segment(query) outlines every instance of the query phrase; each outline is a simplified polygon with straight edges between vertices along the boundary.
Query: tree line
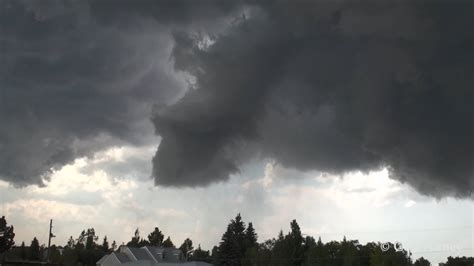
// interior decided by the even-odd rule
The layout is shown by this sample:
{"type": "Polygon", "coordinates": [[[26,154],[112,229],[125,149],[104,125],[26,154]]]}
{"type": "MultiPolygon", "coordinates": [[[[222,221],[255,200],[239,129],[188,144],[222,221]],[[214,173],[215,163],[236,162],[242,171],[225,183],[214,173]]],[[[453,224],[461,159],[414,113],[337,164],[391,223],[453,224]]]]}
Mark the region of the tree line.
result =
{"type": "MultiPolygon", "coordinates": [[[[396,250],[392,244],[388,250],[382,251],[380,243],[370,242],[364,245],[355,240],[349,240],[344,237],[342,241],[331,241],[323,243],[320,237],[316,240],[313,236],[304,236],[296,220],[291,221],[289,230],[286,234],[281,230],[276,238],[269,239],[258,243],[258,236],[251,222],[246,224],[239,213],[235,218],[231,220],[218,245],[213,247],[211,251],[202,249],[199,244],[197,248],[193,248],[193,241],[187,237],[179,247],[187,260],[208,262],[218,266],[258,266],[262,265],[291,266],[307,266],[311,265],[330,266],[428,266],[432,264],[426,259],[421,257],[413,261],[411,252],[404,250],[396,250]]],[[[93,266],[103,256],[117,250],[119,245],[114,241],[110,242],[105,235],[100,242],[94,228],[89,228],[81,232],[76,239],[72,235],[64,246],[52,245],[49,250],[34,237],[29,246],[22,242],[20,246],[15,246],[13,226],[8,226],[4,216],[0,220],[0,252],[2,260],[47,261],[53,264],[62,265],[76,265],[93,266]]],[[[169,235],[166,239],[162,231],[157,227],[145,237],[141,237],[138,227],[133,236],[125,245],[131,247],[142,247],[148,245],[166,247],[175,247],[169,235]]],[[[448,257],[445,266],[474,266],[474,257],[448,257]]]]}

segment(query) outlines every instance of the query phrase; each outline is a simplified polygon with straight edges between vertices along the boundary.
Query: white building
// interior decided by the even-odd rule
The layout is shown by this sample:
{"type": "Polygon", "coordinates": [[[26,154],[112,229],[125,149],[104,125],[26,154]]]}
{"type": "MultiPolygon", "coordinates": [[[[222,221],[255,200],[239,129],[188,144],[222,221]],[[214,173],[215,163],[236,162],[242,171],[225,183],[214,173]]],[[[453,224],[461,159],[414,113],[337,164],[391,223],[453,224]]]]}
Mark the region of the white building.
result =
{"type": "Polygon", "coordinates": [[[190,262],[186,261],[181,250],[174,248],[164,248],[151,246],[147,246],[140,248],[136,248],[124,246],[121,246],[118,251],[104,256],[95,264],[98,266],[114,266],[118,265],[129,266],[197,266],[211,266],[211,264],[203,262],[190,262]]]}

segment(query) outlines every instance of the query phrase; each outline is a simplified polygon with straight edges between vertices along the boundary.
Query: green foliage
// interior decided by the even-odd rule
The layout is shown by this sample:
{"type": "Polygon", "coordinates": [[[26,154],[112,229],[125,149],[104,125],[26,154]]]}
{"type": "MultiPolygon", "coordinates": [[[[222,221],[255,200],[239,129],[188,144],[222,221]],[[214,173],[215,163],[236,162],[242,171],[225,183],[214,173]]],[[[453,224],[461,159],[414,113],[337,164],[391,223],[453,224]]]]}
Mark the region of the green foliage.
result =
{"type": "Polygon", "coordinates": [[[96,241],[98,240],[98,236],[96,236],[94,228],[91,228],[87,229],[85,237],[86,242],[85,245],[86,250],[90,250],[95,249],[97,245],[96,241]]]}
{"type": "Polygon", "coordinates": [[[446,266],[470,266],[474,265],[474,258],[472,257],[466,257],[462,256],[464,257],[458,257],[454,258],[452,257],[448,257],[447,261],[446,266]]]}
{"type": "Polygon", "coordinates": [[[54,264],[62,264],[63,262],[63,256],[62,258],[61,254],[58,249],[55,245],[52,245],[50,248],[49,253],[50,251],[49,260],[50,262],[54,264]]]}
{"type": "Polygon", "coordinates": [[[73,248],[75,247],[72,247],[66,246],[63,252],[63,264],[67,266],[73,265],[76,266],[78,262],[79,258],[79,256],[78,251],[73,248]]]}
{"type": "Polygon", "coordinates": [[[196,261],[205,261],[207,262],[211,261],[211,256],[209,251],[201,249],[201,247],[202,246],[198,245],[198,248],[192,253],[191,260],[196,261]]]}
{"type": "Polygon", "coordinates": [[[0,254],[5,252],[6,251],[7,251],[15,244],[14,239],[15,235],[13,226],[9,226],[8,227],[6,219],[3,215],[0,219],[0,254]]]}
{"type": "Polygon", "coordinates": [[[126,245],[130,247],[139,247],[140,245],[140,239],[141,241],[140,235],[138,227],[135,231],[134,235],[131,240],[132,241],[129,241],[126,245]]]}
{"type": "Polygon", "coordinates": [[[168,235],[168,238],[164,241],[163,242],[162,246],[166,248],[173,248],[175,247],[172,241],[171,240],[171,239],[168,235]]]}
{"type": "Polygon", "coordinates": [[[420,259],[417,259],[413,265],[416,266],[431,266],[431,263],[429,261],[422,257],[418,258],[420,259]]]}
{"type": "Polygon", "coordinates": [[[67,248],[74,249],[76,244],[75,243],[75,242],[72,236],[71,235],[66,245],[67,248]]]}
{"type": "Polygon", "coordinates": [[[153,232],[151,232],[148,236],[148,241],[150,245],[155,246],[162,246],[164,238],[164,236],[162,232],[160,231],[158,227],[155,227],[153,232]]]}
{"type": "Polygon", "coordinates": [[[25,245],[24,241],[23,241],[20,247],[20,257],[22,260],[26,260],[27,258],[28,251],[25,245]]]}
{"type": "Polygon", "coordinates": [[[252,223],[250,221],[245,232],[245,247],[247,248],[251,248],[256,247],[258,243],[257,244],[258,237],[256,233],[252,223]]]}
{"type": "Polygon", "coordinates": [[[256,245],[256,238],[257,236],[252,226],[249,232],[242,219],[240,214],[237,214],[234,220],[233,218],[227,228],[227,231],[223,234],[222,239],[219,246],[219,254],[217,258],[220,264],[235,265],[241,265],[241,260],[243,259],[247,249],[252,245],[256,245]]]}
{"type": "Polygon", "coordinates": [[[272,263],[279,265],[302,265],[304,258],[305,252],[304,242],[299,225],[297,223],[295,219],[290,224],[291,231],[288,234],[284,236],[283,231],[280,231],[278,237],[275,241],[274,246],[272,252],[272,263]]]}
{"type": "Polygon", "coordinates": [[[101,246],[102,251],[106,252],[106,253],[110,251],[109,244],[107,238],[107,236],[104,236],[103,242],[101,246]]]}
{"type": "Polygon", "coordinates": [[[179,248],[182,251],[185,258],[190,258],[194,250],[193,243],[189,238],[186,238],[183,242],[179,248]]]}
{"type": "MultiPolygon", "coordinates": [[[[289,233],[285,234],[281,229],[277,237],[258,243],[258,237],[252,223],[245,224],[239,213],[228,225],[218,246],[214,246],[211,252],[202,249],[199,244],[197,249],[193,249],[193,242],[188,238],[178,247],[189,260],[210,262],[217,266],[221,265],[232,266],[264,266],[268,265],[283,266],[388,266],[430,266],[430,262],[422,257],[412,263],[411,254],[405,250],[395,250],[393,244],[389,243],[390,247],[388,251],[382,251],[379,243],[370,242],[364,245],[360,244],[357,240],[349,240],[344,237],[342,241],[331,241],[324,244],[319,236],[317,240],[309,235],[304,237],[296,220],[291,221],[289,233]]],[[[97,244],[98,237],[93,227],[82,231],[77,239],[70,237],[65,246],[62,255],[59,251],[59,247],[52,245],[50,251],[50,262],[67,266],[95,266],[97,261],[104,255],[117,249],[117,245],[114,240],[111,245],[105,235],[101,244],[97,244]]],[[[13,247],[2,255],[7,259],[26,259],[34,261],[40,260],[43,248],[35,237],[28,248],[23,242],[20,247],[13,247]]],[[[164,234],[157,227],[148,236],[148,240],[141,239],[138,227],[131,241],[127,242],[127,246],[140,247],[150,244],[166,247],[175,247],[169,236],[164,240],[164,234]]],[[[474,257],[448,257],[446,266],[474,266],[474,257]]],[[[7,228],[4,218],[0,222],[0,227],[7,228]]]]}
{"type": "Polygon", "coordinates": [[[36,261],[40,259],[40,246],[38,241],[36,237],[35,236],[31,243],[30,248],[29,256],[29,260],[36,261]]]}
{"type": "Polygon", "coordinates": [[[117,249],[117,245],[115,240],[114,240],[111,245],[110,251],[112,252],[116,250],[117,249]]]}
{"type": "Polygon", "coordinates": [[[141,238],[140,235],[138,227],[135,231],[134,235],[131,240],[126,245],[130,247],[143,247],[151,244],[146,240],[141,238]]]}

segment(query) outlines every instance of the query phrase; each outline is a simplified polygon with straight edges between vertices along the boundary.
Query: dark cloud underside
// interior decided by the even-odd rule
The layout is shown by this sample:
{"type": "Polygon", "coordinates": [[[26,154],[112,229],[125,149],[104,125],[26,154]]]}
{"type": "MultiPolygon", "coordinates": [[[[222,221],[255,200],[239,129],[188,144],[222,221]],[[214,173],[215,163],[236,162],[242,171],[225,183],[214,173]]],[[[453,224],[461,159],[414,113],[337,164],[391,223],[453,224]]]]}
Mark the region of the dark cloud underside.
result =
{"type": "Polygon", "coordinates": [[[474,3],[467,1],[403,1],[399,2],[351,1],[203,1],[198,4],[191,1],[1,1],[0,18],[1,66],[0,71],[0,178],[18,185],[39,184],[53,168],[62,166],[81,156],[88,156],[101,149],[115,145],[142,145],[152,140],[153,128],[163,138],[152,161],[155,184],[171,186],[200,186],[225,180],[251,158],[272,158],[286,167],[339,174],[350,171],[366,171],[387,167],[394,178],[408,183],[423,193],[437,196],[452,195],[471,198],[474,184],[473,165],[474,34],[470,29],[473,24],[474,3]],[[188,85],[183,80],[183,74],[192,77],[188,85]]]}
{"type": "MultiPolygon", "coordinates": [[[[148,144],[153,134],[153,127],[149,120],[153,105],[173,102],[184,92],[185,84],[172,69],[170,55],[173,41],[170,34],[170,21],[158,19],[150,14],[140,14],[140,10],[145,10],[142,5],[118,1],[117,7],[109,1],[47,1],[1,1],[0,6],[0,43],[1,47],[0,114],[0,177],[17,185],[41,184],[43,178],[47,178],[52,168],[58,168],[78,157],[89,155],[108,146],[126,143],[137,145],[148,144]]],[[[168,5],[167,15],[179,14],[180,4],[168,5]]],[[[187,16],[182,16],[179,20],[184,21],[187,16]]],[[[196,15],[196,19],[203,16],[196,15]]]]}
{"type": "Polygon", "coordinates": [[[474,35],[469,29],[473,24],[473,4],[469,2],[444,3],[404,2],[390,4],[358,3],[353,2],[333,4],[305,1],[297,4],[280,1],[274,4],[250,8],[250,13],[230,29],[214,39],[215,43],[206,49],[201,49],[192,36],[175,35],[174,55],[177,68],[195,75],[197,90],[189,92],[178,103],[158,112],[153,119],[157,131],[163,138],[154,160],[155,183],[175,186],[202,185],[225,179],[238,170],[240,164],[249,158],[248,150],[265,157],[269,157],[288,167],[334,173],[388,167],[392,177],[408,183],[423,193],[434,195],[472,196],[473,183],[473,113],[474,35]]]}

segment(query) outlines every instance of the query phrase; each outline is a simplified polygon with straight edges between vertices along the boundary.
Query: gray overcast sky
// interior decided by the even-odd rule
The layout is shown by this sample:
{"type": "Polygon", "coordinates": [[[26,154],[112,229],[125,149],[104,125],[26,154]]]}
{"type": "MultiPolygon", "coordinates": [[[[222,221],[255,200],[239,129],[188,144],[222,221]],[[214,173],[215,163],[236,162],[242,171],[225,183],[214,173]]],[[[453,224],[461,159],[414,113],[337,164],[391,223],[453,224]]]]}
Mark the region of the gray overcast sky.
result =
{"type": "Polygon", "coordinates": [[[186,0],[164,1],[12,1],[0,1],[1,56],[0,75],[0,185],[3,211],[20,230],[19,239],[30,240],[50,217],[57,217],[58,228],[69,228],[56,239],[66,239],[70,228],[82,229],[91,225],[115,240],[125,241],[138,223],[145,233],[157,224],[179,241],[190,234],[208,248],[217,242],[228,220],[239,211],[256,224],[262,240],[273,235],[295,217],[306,232],[332,239],[342,238],[341,231],[361,240],[402,240],[412,249],[438,261],[451,251],[473,254],[473,230],[474,147],[473,140],[474,34],[468,30],[473,24],[474,2],[414,1],[387,2],[321,1],[215,1],[191,2],[186,0]],[[126,229],[127,236],[120,235],[111,230],[126,229]]]}

